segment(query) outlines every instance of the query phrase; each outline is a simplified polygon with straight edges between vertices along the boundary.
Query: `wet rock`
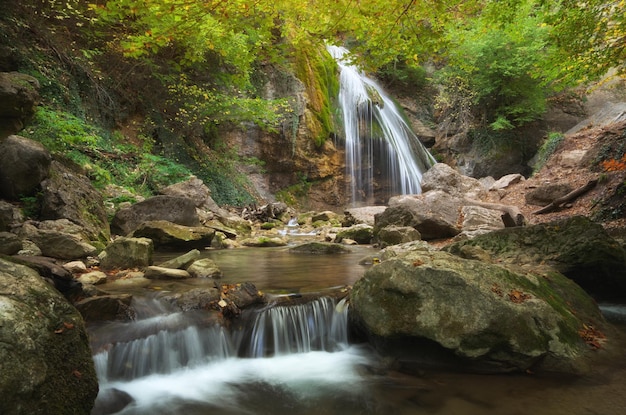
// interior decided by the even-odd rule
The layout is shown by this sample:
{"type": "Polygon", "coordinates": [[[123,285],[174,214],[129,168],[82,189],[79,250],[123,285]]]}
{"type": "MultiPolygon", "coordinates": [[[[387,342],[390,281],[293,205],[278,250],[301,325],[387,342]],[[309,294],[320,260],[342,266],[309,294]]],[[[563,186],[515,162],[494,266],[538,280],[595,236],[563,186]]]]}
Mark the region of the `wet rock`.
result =
{"type": "Polygon", "coordinates": [[[152,265],[154,248],[152,240],[145,238],[130,238],[120,237],[115,240],[102,251],[98,256],[101,269],[105,270],[139,268],[152,265]]]}
{"type": "Polygon", "coordinates": [[[155,247],[183,248],[196,247],[205,247],[209,246],[216,230],[205,227],[195,227],[179,225],[168,221],[160,220],[146,222],[142,224],[129,235],[133,237],[142,237],[151,239],[154,243],[155,247]]]}
{"type": "Polygon", "coordinates": [[[82,318],[73,306],[31,268],[0,259],[0,346],[0,414],[30,414],[34,415],[65,414],[71,407],[71,413],[79,415],[89,415],[98,391],[98,384],[88,339],[82,318]]]}
{"type": "Polygon", "coordinates": [[[100,271],[93,271],[82,274],[76,278],[81,284],[97,285],[102,284],[107,282],[107,276],[104,272],[100,271]]]}
{"type": "Polygon", "coordinates": [[[215,262],[208,258],[204,258],[195,261],[186,269],[192,277],[197,278],[212,278],[217,279],[223,276],[222,272],[219,268],[215,262]]]}
{"type": "Polygon", "coordinates": [[[293,253],[316,254],[338,254],[347,253],[351,252],[349,248],[336,243],[314,242],[302,244],[289,249],[289,251],[293,253]]]}
{"type": "Polygon", "coordinates": [[[594,352],[578,332],[584,324],[610,331],[593,299],[584,293],[580,287],[554,270],[545,270],[543,274],[508,269],[494,264],[460,258],[445,252],[418,249],[398,255],[370,268],[362,279],[355,283],[350,296],[350,318],[354,326],[364,333],[383,354],[389,354],[401,360],[420,359],[421,346],[435,345],[461,362],[457,368],[480,371],[501,372],[533,370],[580,374],[588,370],[588,360],[594,352]]]}
{"type": "Polygon", "coordinates": [[[158,264],[159,267],[167,268],[180,269],[187,269],[195,261],[200,258],[200,251],[194,249],[182,255],[162,263],[158,264]]]}
{"type": "Polygon", "coordinates": [[[240,242],[242,246],[255,247],[279,247],[287,245],[287,239],[278,237],[274,237],[258,236],[260,237],[244,239],[240,242]]]}
{"type": "Polygon", "coordinates": [[[135,311],[131,308],[132,295],[128,294],[117,294],[115,295],[105,295],[92,297],[81,300],[74,304],[76,308],[81,314],[85,320],[90,322],[119,320],[122,321],[129,321],[135,319],[135,311]]]}
{"type": "Polygon", "coordinates": [[[335,238],[335,242],[341,242],[345,239],[350,239],[355,241],[359,244],[370,244],[373,238],[373,227],[369,225],[365,224],[357,224],[359,225],[354,225],[348,228],[345,228],[338,232],[335,238]]]}
{"type": "Polygon", "coordinates": [[[220,299],[220,290],[217,288],[196,288],[182,293],[178,293],[164,296],[163,299],[169,302],[184,311],[188,311],[201,309],[203,310],[216,309],[217,303],[220,299]]]}
{"type": "Polygon", "coordinates": [[[168,280],[185,279],[191,278],[190,273],[185,270],[168,268],[165,268],[157,266],[149,266],[144,269],[144,274],[145,278],[150,279],[168,280]]]}
{"type": "Polygon", "coordinates": [[[15,135],[11,135],[5,139],[0,141],[0,175],[0,198],[11,200],[17,200],[21,197],[33,195],[38,189],[41,183],[48,175],[52,159],[50,153],[39,143],[23,137],[15,135]]]}
{"type": "Polygon", "coordinates": [[[115,215],[110,225],[114,231],[124,235],[128,235],[142,224],[146,222],[155,221],[165,221],[172,222],[179,225],[195,227],[200,225],[199,219],[194,201],[188,198],[160,195],[147,199],[124,209],[120,209],[115,215]]]}

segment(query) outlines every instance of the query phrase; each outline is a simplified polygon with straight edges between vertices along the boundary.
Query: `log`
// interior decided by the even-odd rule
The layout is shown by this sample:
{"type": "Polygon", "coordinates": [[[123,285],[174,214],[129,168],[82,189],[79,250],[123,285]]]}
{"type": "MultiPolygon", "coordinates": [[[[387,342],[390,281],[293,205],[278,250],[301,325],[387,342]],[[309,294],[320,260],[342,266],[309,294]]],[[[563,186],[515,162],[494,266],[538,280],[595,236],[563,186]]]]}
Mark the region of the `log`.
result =
{"type": "Polygon", "coordinates": [[[494,203],[484,202],[476,200],[464,198],[463,202],[467,205],[472,205],[482,207],[489,209],[502,211],[503,213],[501,217],[505,227],[509,227],[524,226],[526,222],[525,218],[518,207],[514,206],[494,203]]]}
{"type": "Polygon", "coordinates": [[[554,200],[554,201],[538,210],[534,211],[533,214],[541,214],[551,212],[561,207],[561,205],[574,200],[585,193],[594,188],[599,180],[595,179],[591,180],[584,185],[563,196],[559,198],[554,200]]]}

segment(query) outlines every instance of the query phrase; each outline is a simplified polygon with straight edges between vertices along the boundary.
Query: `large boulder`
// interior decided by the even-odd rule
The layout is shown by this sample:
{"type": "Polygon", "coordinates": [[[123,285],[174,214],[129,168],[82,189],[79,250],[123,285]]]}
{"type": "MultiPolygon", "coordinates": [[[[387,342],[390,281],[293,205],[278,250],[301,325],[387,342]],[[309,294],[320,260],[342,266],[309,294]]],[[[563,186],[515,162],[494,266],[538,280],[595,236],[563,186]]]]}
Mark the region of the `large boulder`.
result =
{"type": "Polygon", "coordinates": [[[20,209],[16,206],[3,200],[0,200],[0,231],[9,231],[23,223],[24,219],[23,215],[20,209]]]}
{"type": "Polygon", "coordinates": [[[170,185],[160,190],[160,194],[169,196],[187,198],[191,199],[197,208],[205,207],[210,197],[210,189],[204,184],[202,180],[192,175],[188,180],[170,185]]]}
{"type": "Polygon", "coordinates": [[[153,240],[155,247],[186,248],[194,248],[192,247],[204,248],[210,245],[216,230],[212,228],[197,226],[185,226],[162,220],[152,221],[143,223],[129,235],[133,237],[144,237],[153,240]]]}
{"type": "Polygon", "coordinates": [[[479,180],[464,175],[454,169],[448,165],[443,163],[437,163],[424,173],[421,183],[422,191],[424,193],[435,190],[440,190],[453,196],[462,197],[466,197],[472,199],[483,199],[488,192],[479,180]]]}
{"type": "Polygon", "coordinates": [[[200,223],[194,200],[182,197],[159,195],[147,199],[141,202],[135,204],[128,208],[120,209],[115,215],[110,225],[114,231],[124,235],[128,235],[142,224],[151,221],[166,221],[185,226],[199,227],[200,223]]]}
{"type": "Polygon", "coordinates": [[[342,221],[342,226],[347,227],[354,225],[363,223],[374,227],[375,221],[375,215],[382,213],[386,208],[386,206],[367,206],[365,207],[351,208],[344,210],[344,217],[342,221]]]}
{"type": "Polygon", "coordinates": [[[0,139],[7,134],[13,134],[21,130],[29,119],[33,116],[40,97],[38,91],[40,85],[37,79],[31,76],[17,72],[0,72],[0,139]]]}
{"type": "Polygon", "coordinates": [[[12,135],[0,141],[0,198],[4,198],[10,200],[18,200],[20,197],[33,195],[38,189],[40,184],[48,175],[49,169],[52,161],[50,153],[39,143],[29,139],[15,135],[12,135]]]}
{"type": "Polygon", "coordinates": [[[49,177],[41,183],[42,191],[41,218],[49,220],[67,219],[80,226],[82,235],[89,241],[96,241],[104,245],[110,240],[110,230],[108,218],[101,193],[94,188],[89,179],[77,166],[70,162],[61,162],[54,160],[51,165],[49,177]]]}
{"type": "Polygon", "coordinates": [[[463,203],[460,199],[440,190],[433,190],[426,193],[415,195],[408,195],[392,197],[389,202],[389,207],[381,213],[375,216],[375,224],[374,235],[378,234],[378,230],[391,225],[412,227],[419,231],[423,240],[429,240],[452,237],[460,233],[459,218],[459,212],[463,203]]]}
{"type": "Polygon", "coordinates": [[[445,252],[423,250],[419,248],[386,260],[368,270],[363,278],[355,283],[350,298],[350,318],[354,326],[367,336],[384,353],[390,353],[401,360],[419,360],[422,353],[432,353],[433,345],[458,360],[454,364],[465,365],[466,369],[493,372],[522,372],[530,370],[576,374],[585,373],[592,348],[587,342],[600,346],[601,338],[590,339],[581,333],[588,327],[593,327],[599,331],[609,330],[595,302],[580,287],[556,271],[547,269],[542,272],[515,271],[484,261],[464,259],[445,252]]]}
{"type": "Polygon", "coordinates": [[[373,229],[374,229],[371,225],[363,224],[358,224],[346,228],[342,228],[337,234],[334,242],[341,242],[346,239],[350,239],[357,242],[359,244],[371,244],[373,237],[373,229]]]}
{"type": "Polygon", "coordinates": [[[506,228],[482,235],[470,240],[457,242],[446,247],[446,251],[461,255],[470,247],[479,247],[504,262],[522,265],[546,263],[573,280],[595,297],[603,299],[626,299],[626,254],[622,246],[608,234],[602,226],[585,217],[578,216],[549,223],[524,227],[506,228]]]}
{"type": "MultiPolygon", "coordinates": [[[[25,223],[20,230],[20,236],[35,243],[40,250],[42,255],[55,258],[70,260],[84,258],[88,256],[96,254],[97,248],[85,241],[78,235],[67,232],[62,228],[47,229],[41,226],[37,227],[29,223],[25,223]]],[[[67,222],[61,220],[61,224],[67,222]]]]}
{"type": "Polygon", "coordinates": [[[82,318],[75,308],[31,268],[0,259],[0,397],[0,412],[4,415],[38,414],[42,415],[89,414],[98,392],[98,384],[88,339],[82,318]]]}
{"type": "Polygon", "coordinates": [[[98,257],[100,261],[100,267],[104,270],[140,268],[152,265],[153,259],[154,246],[152,240],[145,238],[132,238],[120,237],[116,239],[101,252],[98,257]]]}

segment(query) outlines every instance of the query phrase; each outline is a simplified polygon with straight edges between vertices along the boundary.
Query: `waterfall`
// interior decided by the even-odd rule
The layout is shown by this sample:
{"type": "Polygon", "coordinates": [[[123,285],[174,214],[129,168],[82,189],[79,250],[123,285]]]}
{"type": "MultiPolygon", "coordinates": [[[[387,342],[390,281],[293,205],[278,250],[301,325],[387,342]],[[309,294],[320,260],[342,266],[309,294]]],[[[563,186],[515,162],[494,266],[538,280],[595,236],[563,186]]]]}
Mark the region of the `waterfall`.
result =
{"type": "Polygon", "coordinates": [[[420,182],[423,174],[435,161],[404,120],[396,105],[380,86],[356,67],[345,60],[346,48],[328,45],[328,50],[340,67],[340,83],[339,102],[343,118],[346,159],[346,174],[349,181],[349,192],[352,205],[386,203],[389,197],[400,194],[416,194],[421,192],[420,182]]]}
{"type": "MultiPolygon", "coordinates": [[[[271,306],[261,310],[247,310],[236,328],[229,330],[220,325],[199,326],[195,323],[186,327],[170,327],[157,319],[128,323],[129,327],[123,331],[138,331],[144,333],[141,337],[99,347],[101,351],[93,357],[100,382],[127,381],[156,374],[168,374],[238,357],[254,358],[320,351],[331,352],[347,348],[347,307],[344,299],[336,305],[334,299],[324,297],[308,303],[290,306],[271,306]],[[153,332],[149,333],[150,329],[146,326],[153,327],[153,332]]],[[[163,318],[179,323],[181,312],[163,318]]]]}

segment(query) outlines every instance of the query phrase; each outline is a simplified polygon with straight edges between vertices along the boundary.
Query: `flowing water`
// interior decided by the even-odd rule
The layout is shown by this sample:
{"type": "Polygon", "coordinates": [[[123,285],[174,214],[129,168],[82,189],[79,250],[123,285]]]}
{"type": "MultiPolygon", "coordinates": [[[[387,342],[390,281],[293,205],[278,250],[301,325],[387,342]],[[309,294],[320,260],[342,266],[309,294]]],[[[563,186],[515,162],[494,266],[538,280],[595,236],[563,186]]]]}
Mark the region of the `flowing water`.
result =
{"type": "MultiPolygon", "coordinates": [[[[453,415],[545,415],[626,414],[626,358],[596,366],[589,375],[578,378],[559,378],[530,375],[474,375],[424,368],[419,375],[409,375],[399,371],[365,345],[350,343],[347,327],[347,303],[326,297],[293,306],[277,306],[245,311],[239,320],[227,328],[218,324],[214,314],[205,311],[179,312],[160,299],[164,293],[214,284],[209,278],[192,281],[164,283],[157,281],[135,292],[134,303],[138,313],[136,320],[128,323],[114,322],[90,326],[90,332],[101,390],[93,415],[106,413],[159,415],[260,414],[328,415],[385,414],[413,415],[428,414],[453,415]]],[[[352,254],[333,256],[293,254],[284,249],[256,248],[206,252],[225,273],[223,282],[250,281],[263,291],[276,296],[289,292],[323,292],[325,288],[350,284],[363,275],[366,267],[358,264],[360,259],[375,252],[372,248],[355,247],[352,254]]],[[[624,305],[613,304],[602,307],[619,323],[626,316],[624,305]]],[[[115,291],[114,283],[102,288],[115,291]]]]}
{"type": "Polygon", "coordinates": [[[394,102],[377,83],[356,67],[345,60],[348,50],[337,46],[328,46],[329,52],[336,60],[340,68],[340,81],[339,104],[341,108],[343,119],[346,160],[346,175],[349,181],[349,192],[353,204],[375,204],[386,203],[390,196],[402,194],[416,194],[421,192],[420,184],[422,175],[435,161],[405,121],[394,102]],[[375,193],[375,183],[378,188],[375,193]]]}

